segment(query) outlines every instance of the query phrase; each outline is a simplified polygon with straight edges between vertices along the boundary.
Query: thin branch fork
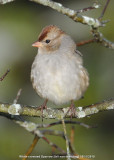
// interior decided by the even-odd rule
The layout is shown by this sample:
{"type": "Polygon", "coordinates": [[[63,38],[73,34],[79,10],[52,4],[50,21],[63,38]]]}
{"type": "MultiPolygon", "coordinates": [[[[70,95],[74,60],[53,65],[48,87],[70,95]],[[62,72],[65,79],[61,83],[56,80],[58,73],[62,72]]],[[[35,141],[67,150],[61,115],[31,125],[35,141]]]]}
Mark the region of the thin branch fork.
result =
{"type": "Polygon", "coordinates": [[[111,49],[114,49],[114,43],[106,39],[101,32],[99,32],[98,28],[96,28],[92,27],[91,32],[93,34],[94,40],[95,41],[102,44],[104,46],[111,49]]]}
{"type": "MultiPolygon", "coordinates": [[[[32,144],[29,148],[23,159],[24,160],[28,159],[27,158],[33,150],[39,139],[41,138],[53,148],[51,149],[55,149],[57,150],[64,155],[68,156],[67,155],[67,153],[62,149],[58,146],[52,142],[43,135],[47,134],[57,136],[59,136],[63,138],[65,141],[66,137],[65,139],[65,134],[63,132],[55,130],[41,130],[37,129],[37,124],[25,121],[26,122],[14,121],[18,124],[22,127],[23,127],[28,131],[34,134],[35,136],[32,144]]],[[[77,159],[82,160],[82,158],[81,158],[77,155],[79,154],[76,154],[71,142],[67,137],[68,143],[68,144],[70,151],[69,156],[79,157],[80,158],[77,159]]],[[[84,158],[83,159],[84,160],[89,160],[84,158]]]]}

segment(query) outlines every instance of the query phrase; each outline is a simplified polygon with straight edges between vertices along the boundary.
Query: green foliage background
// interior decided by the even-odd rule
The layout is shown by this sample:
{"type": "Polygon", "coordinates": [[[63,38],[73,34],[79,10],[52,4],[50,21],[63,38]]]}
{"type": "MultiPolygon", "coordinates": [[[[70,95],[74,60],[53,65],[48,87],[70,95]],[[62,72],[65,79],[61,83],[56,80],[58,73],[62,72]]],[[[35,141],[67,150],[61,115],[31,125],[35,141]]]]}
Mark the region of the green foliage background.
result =
{"type": "MultiPolygon", "coordinates": [[[[23,88],[22,94],[19,101],[22,104],[35,105],[39,106],[43,103],[42,99],[38,97],[32,87],[30,80],[30,75],[31,65],[37,52],[37,49],[31,46],[33,42],[37,40],[39,34],[42,28],[47,25],[53,24],[57,25],[72,36],[76,42],[92,38],[88,26],[73,22],[72,20],[65,16],[47,7],[30,2],[26,0],[17,0],[17,1],[4,5],[0,5],[0,76],[9,68],[11,70],[7,77],[0,84],[0,102],[13,102],[14,99],[19,88],[23,88]]],[[[114,89],[114,50],[107,49],[99,44],[93,43],[95,44],[89,44],[78,48],[78,50],[82,52],[84,60],[84,64],[88,71],[90,76],[90,85],[85,95],[85,98],[75,103],[76,106],[83,105],[83,106],[87,105],[107,99],[113,97],[114,89]]],[[[93,116],[79,120],[85,123],[92,125],[98,124],[98,128],[92,129],[86,129],[80,126],[75,126],[75,147],[77,152],[81,155],[94,155],[96,156],[95,160],[106,160],[113,159],[114,155],[113,151],[114,147],[114,111],[110,111],[102,113],[93,116]]],[[[11,121],[3,117],[0,117],[0,159],[5,160],[11,160],[20,159],[18,155],[23,155],[27,150],[29,146],[32,142],[34,136],[29,133],[22,128],[15,124],[11,121]]],[[[106,38],[111,39],[109,40],[114,41],[114,1],[111,1],[104,17],[104,19],[111,19],[107,26],[101,29],[106,38]]],[[[93,1],[87,0],[68,0],[64,1],[57,0],[67,7],[77,10],[91,5],[93,1]]],[[[41,139],[33,151],[32,155],[51,155],[51,147],[42,140],[41,139]]],[[[99,0],[102,5],[100,9],[99,9],[84,13],[86,15],[93,17],[99,17],[104,5],[105,1],[99,0]]],[[[65,143],[62,139],[58,137],[48,136],[50,140],[62,147],[65,148],[65,143]]],[[[31,118],[28,120],[32,120],[38,123],[41,123],[41,119],[37,118],[31,118]]],[[[68,134],[70,133],[71,125],[67,125],[67,130],[68,134]]],[[[51,128],[54,129],[63,130],[61,126],[51,128]]],[[[55,120],[44,120],[44,123],[48,123],[55,120]]],[[[53,106],[53,104],[49,103],[48,106],[53,106]]]]}

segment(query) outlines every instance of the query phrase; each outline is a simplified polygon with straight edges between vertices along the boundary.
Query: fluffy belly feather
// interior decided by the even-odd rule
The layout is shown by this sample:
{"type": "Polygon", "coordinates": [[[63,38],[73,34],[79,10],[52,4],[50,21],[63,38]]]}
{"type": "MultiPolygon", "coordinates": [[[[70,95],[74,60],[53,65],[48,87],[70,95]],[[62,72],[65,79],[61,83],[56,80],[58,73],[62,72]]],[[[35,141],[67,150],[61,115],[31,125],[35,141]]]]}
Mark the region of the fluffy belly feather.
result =
{"type": "Polygon", "coordinates": [[[63,104],[68,102],[71,100],[76,100],[80,98],[87,87],[87,84],[84,82],[83,81],[84,85],[82,89],[81,87],[83,72],[78,68],[82,68],[82,64],[81,66],[70,60],[67,58],[66,60],[65,58],[61,60],[62,57],[51,57],[51,59],[47,56],[40,56],[36,59],[38,60],[33,62],[31,73],[31,78],[33,85],[33,86],[36,91],[40,96],[49,100],[56,104],[63,104]]]}

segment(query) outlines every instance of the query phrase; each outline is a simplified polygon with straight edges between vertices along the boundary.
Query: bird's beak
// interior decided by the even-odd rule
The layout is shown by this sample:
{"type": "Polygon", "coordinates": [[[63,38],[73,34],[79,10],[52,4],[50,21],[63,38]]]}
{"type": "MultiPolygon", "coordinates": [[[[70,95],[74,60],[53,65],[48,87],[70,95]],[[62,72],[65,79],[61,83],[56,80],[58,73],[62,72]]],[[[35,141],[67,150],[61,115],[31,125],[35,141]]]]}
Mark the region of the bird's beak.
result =
{"type": "Polygon", "coordinates": [[[38,41],[37,41],[31,45],[34,47],[39,47],[37,48],[42,47],[42,43],[38,41]]]}

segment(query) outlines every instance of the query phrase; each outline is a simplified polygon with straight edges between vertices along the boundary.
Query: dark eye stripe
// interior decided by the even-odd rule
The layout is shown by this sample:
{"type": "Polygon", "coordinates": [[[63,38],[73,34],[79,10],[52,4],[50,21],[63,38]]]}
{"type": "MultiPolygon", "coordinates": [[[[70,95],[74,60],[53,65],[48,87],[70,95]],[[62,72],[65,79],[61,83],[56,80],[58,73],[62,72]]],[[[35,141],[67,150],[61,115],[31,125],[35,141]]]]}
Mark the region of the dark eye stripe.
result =
{"type": "Polygon", "coordinates": [[[48,39],[44,42],[49,43],[51,41],[48,39]]]}

